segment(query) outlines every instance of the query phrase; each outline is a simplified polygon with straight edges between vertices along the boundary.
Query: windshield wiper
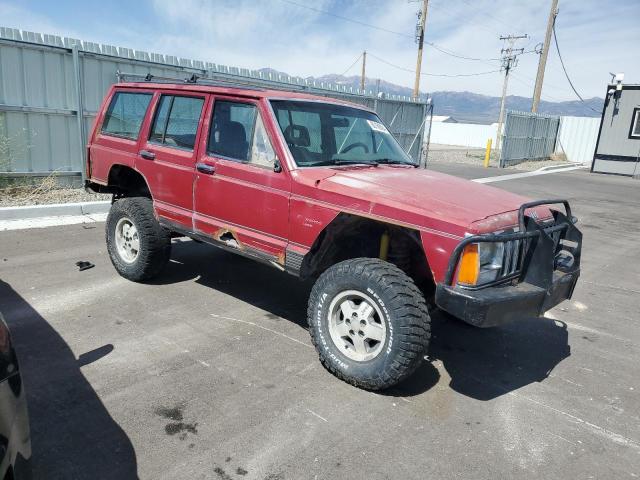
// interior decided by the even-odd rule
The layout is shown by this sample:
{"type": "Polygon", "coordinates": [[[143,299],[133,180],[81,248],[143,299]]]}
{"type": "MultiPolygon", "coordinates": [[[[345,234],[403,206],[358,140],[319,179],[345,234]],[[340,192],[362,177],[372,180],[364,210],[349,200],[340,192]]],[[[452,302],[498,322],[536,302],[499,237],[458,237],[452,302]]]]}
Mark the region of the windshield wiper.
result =
{"type": "Polygon", "coordinates": [[[343,159],[338,158],[336,159],[316,162],[310,163],[305,164],[305,166],[320,166],[343,165],[359,165],[376,166],[382,164],[394,164],[409,165],[417,168],[417,164],[395,159],[385,158],[377,159],[373,159],[370,161],[359,160],[343,159]]]}
{"type": "Polygon", "coordinates": [[[396,159],[384,158],[378,158],[380,159],[375,159],[374,158],[373,163],[378,164],[394,164],[409,165],[414,167],[418,167],[416,163],[408,162],[396,159]]]}
{"type": "Polygon", "coordinates": [[[343,159],[334,159],[330,160],[308,163],[304,164],[304,166],[322,166],[343,165],[371,165],[375,166],[374,162],[363,161],[343,159]]]}

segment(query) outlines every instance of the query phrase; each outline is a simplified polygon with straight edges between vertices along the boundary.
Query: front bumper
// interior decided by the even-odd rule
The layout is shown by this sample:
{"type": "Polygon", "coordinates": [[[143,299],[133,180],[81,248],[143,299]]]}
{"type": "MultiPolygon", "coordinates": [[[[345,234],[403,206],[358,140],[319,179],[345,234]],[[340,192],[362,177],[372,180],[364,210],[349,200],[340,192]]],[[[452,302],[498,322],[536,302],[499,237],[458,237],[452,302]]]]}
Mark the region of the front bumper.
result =
{"type": "Polygon", "coordinates": [[[439,307],[456,317],[468,323],[478,327],[494,327],[518,319],[538,316],[565,300],[571,298],[574,289],[580,272],[578,270],[571,273],[555,273],[550,289],[545,289],[528,283],[491,287],[478,290],[469,290],[459,287],[455,287],[438,284],[436,290],[436,302],[439,307]]]}
{"type": "Polygon", "coordinates": [[[437,285],[435,300],[441,309],[470,324],[480,327],[492,327],[520,318],[539,316],[562,301],[571,297],[580,273],[580,261],[582,234],[575,226],[568,203],[564,201],[545,201],[526,204],[520,208],[519,217],[520,228],[518,234],[484,235],[466,238],[454,250],[444,282],[437,285]],[[518,242],[521,249],[517,273],[491,286],[470,288],[456,285],[453,279],[462,250],[467,244],[486,241],[518,242]],[[533,206],[560,202],[565,204],[566,214],[553,210],[554,222],[547,225],[541,225],[532,218],[525,216],[525,210],[533,206]]]}

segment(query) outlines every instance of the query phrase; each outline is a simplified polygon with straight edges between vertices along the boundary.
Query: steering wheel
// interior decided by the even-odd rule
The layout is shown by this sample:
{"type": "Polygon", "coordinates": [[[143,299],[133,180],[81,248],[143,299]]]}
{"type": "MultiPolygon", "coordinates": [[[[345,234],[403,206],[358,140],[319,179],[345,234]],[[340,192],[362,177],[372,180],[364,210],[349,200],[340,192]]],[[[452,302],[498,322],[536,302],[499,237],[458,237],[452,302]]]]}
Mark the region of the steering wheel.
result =
{"type": "Polygon", "coordinates": [[[365,153],[369,153],[369,150],[367,145],[361,142],[355,142],[342,149],[340,153],[346,153],[355,148],[359,147],[363,149],[365,153]]]}

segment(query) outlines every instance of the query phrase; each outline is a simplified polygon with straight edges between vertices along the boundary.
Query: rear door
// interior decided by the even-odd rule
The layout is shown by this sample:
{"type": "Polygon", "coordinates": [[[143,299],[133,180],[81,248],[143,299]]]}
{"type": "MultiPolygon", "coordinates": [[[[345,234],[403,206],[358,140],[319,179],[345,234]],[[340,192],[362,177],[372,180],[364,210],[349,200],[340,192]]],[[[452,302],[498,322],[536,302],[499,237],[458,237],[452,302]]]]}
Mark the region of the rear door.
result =
{"type": "Polygon", "coordinates": [[[275,126],[270,116],[270,110],[257,100],[215,96],[209,115],[209,132],[207,138],[202,140],[202,153],[198,160],[194,198],[194,226],[197,231],[251,255],[283,263],[288,231],[288,216],[290,189],[290,174],[278,159],[271,140],[275,134],[275,126]]]}
{"type": "Polygon", "coordinates": [[[169,91],[155,93],[155,108],[152,120],[145,134],[144,140],[140,142],[140,148],[136,162],[137,168],[153,187],[154,205],[158,214],[171,222],[186,228],[192,229],[193,193],[193,185],[195,177],[195,162],[200,131],[200,126],[208,97],[206,94],[176,93],[169,91]]]}

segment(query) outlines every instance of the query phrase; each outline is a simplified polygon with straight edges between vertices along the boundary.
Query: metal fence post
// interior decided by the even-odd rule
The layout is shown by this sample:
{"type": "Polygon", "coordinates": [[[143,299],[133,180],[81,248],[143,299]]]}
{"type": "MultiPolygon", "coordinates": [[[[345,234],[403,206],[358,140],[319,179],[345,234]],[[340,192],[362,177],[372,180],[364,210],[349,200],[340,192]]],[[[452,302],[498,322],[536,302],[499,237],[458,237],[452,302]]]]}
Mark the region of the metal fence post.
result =
{"type": "Polygon", "coordinates": [[[85,157],[85,142],[84,109],[82,75],[78,45],[74,44],[72,48],[72,52],[74,75],[74,87],[76,99],[76,112],[77,126],[78,144],[79,148],[78,157],[80,164],[79,170],[81,173],[83,183],[86,178],[85,157]]]}

